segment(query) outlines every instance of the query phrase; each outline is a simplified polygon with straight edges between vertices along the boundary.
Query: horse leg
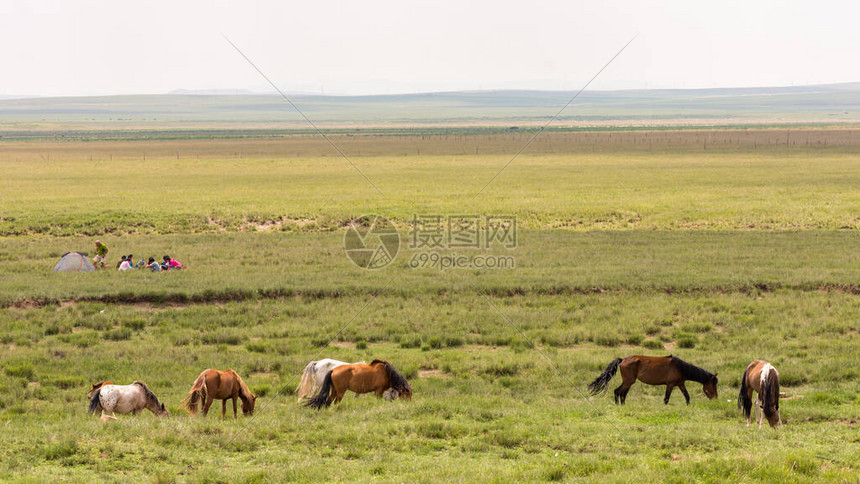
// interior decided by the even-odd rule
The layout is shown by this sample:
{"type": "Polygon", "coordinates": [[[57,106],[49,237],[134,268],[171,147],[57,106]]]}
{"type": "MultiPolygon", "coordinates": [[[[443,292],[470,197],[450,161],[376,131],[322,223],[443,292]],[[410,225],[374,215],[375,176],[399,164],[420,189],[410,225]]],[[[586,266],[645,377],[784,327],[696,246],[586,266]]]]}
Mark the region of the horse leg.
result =
{"type": "Polygon", "coordinates": [[[686,403],[688,406],[690,403],[690,397],[688,392],[683,382],[681,382],[678,386],[684,397],[685,397],[686,403]]]}
{"type": "Polygon", "coordinates": [[[102,405],[102,415],[105,415],[106,413],[111,417],[116,418],[115,415],[114,411],[116,406],[116,402],[111,402],[109,401],[102,405]]]}
{"type": "Polygon", "coordinates": [[[616,394],[620,402],[623,406],[626,402],[626,398],[632,386],[636,380],[635,375],[632,379],[628,378],[625,378],[622,384],[616,390],[616,394]]]}
{"type": "Polygon", "coordinates": [[[237,418],[237,399],[234,397],[232,401],[233,405],[234,417],[234,419],[237,418]]]}
{"type": "Polygon", "coordinates": [[[666,385],[666,389],[664,399],[664,404],[668,404],[670,399],[671,392],[672,392],[675,386],[675,385],[671,383],[667,383],[666,385]]]}
{"type": "Polygon", "coordinates": [[[327,406],[329,406],[333,403],[335,403],[341,401],[337,398],[339,394],[339,390],[337,385],[332,381],[332,387],[330,390],[329,395],[327,401],[327,406]]]}
{"type": "Polygon", "coordinates": [[[210,407],[214,401],[214,397],[207,395],[203,404],[202,411],[203,417],[207,416],[210,407]]]}
{"type": "Polygon", "coordinates": [[[226,408],[227,400],[226,398],[222,400],[222,419],[225,418],[226,414],[226,408]]]}
{"type": "Polygon", "coordinates": [[[761,404],[760,393],[759,396],[758,394],[754,403],[755,406],[756,420],[759,427],[760,429],[762,426],[762,415],[761,404]]]}
{"type": "MultiPolygon", "coordinates": [[[[630,386],[629,386],[623,391],[622,398],[622,404],[626,404],[626,398],[629,392],[630,388],[630,386]]],[[[632,387],[632,384],[631,385],[632,387]]]]}
{"type": "Polygon", "coordinates": [[[632,384],[628,384],[627,382],[623,382],[618,388],[616,388],[614,392],[615,396],[615,403],[618,404],[622,404],[622,405],[626,403],[626,397],[632,384]]]}
{"type": "Polygon", "coordinates": [[[623,363],[618,367],[622,378],[622,384],[615,390],[616,398],[616,403],[625,404],[627,395],[632,385],[636,382],[637,378],[638,366],[630,365],[626,365],[623,363]]]}

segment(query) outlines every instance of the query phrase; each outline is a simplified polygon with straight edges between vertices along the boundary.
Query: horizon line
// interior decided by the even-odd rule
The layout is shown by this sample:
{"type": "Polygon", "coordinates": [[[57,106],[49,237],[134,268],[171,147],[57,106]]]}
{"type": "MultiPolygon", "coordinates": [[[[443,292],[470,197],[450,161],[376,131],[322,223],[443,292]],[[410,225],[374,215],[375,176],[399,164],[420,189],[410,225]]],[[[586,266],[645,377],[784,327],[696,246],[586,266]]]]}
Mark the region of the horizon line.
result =
{"type": "MultiPolygon", "coordinates": [[[[197,89],[177,88],[166,92],[107,94],[74,94],[52,95],[30,94],[0,94],[0,101],[28,99],[96,98],[109,97],[142,96],[279,96],[276,91],[255,91],[243,88],[203,88],[197,89]]],[[[400,96],[437,95],[471,93],[516,92],[552,93],[568,93],[576,90],[513,88],[501,88],[499,89],[464,89],[416,91],[409,91],[386,93],[347,94],[334,92],[330,93],[321,93],[313,91],[284,91],[291,95],[311,97],[334,97],[345,98],[400,96]]],[[[790,89],[824,87],[847,86],[855,84],[860,88],[860,81],[848,81],[843,82],[779,85],[740,86],[689,87],[681,88],[638,88],[616,89],[597,89],[586,91],[588,93],[608,93],[641,92],[737,90],[762,89],[790,89]]]]}

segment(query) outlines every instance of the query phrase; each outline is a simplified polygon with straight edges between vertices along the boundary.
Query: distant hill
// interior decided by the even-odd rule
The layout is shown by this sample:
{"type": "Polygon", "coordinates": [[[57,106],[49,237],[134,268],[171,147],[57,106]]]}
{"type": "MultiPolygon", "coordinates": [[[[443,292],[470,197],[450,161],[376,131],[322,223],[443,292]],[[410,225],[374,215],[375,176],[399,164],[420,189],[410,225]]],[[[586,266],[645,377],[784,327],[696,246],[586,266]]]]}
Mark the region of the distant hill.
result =
{"type": "Polygon", "coordinates": [[[187,89],[176,89],[169,92],[168,94],[175,95],[249,95],[256,94],[252,91],[243,89],[203,89],[199,90],[187,89]]]}
{"type": "MultiPolygon", "coordinates": [[[[761,122],[860,122],[860,83],[783,87],[658,90],[585,91],[555,121],[555,125],[703,123],[723,124],[761,122]]],[[[105,126],[128,127],[132,126],[209,125],[308,126],[303,118],[277,94],[255,94],[247,91],[218,89],[199,91],[178,90],[165,95],[141,95],[7,99],[0,100],[0,124],[14,124],[105,126]]],[[[501,90],[497,91],[468,91],[362,96],[333,96],[306,94],[288,94],[291,100],[319,126],[512,125],[540,125],[547,121],[574,96],[574,91],[501,90]]]]}

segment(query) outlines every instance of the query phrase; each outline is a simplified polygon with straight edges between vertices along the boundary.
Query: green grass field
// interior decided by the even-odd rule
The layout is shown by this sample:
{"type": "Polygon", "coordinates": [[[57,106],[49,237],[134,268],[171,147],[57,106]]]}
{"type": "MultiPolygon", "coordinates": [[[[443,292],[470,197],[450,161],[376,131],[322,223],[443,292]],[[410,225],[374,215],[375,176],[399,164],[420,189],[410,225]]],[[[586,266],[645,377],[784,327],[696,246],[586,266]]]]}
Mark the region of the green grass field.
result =
{"type": "Polygon", "coordinates": [[[325,142],[307,135],[284,135],[275,139],[0,141],[0,422],[4,428],[0,476],[11,481],[147,480],[161,482],[403,481],[768,482],[856,482],[860,469],[860,262],[857,231],[860,226],[860,150],[846,130],[790,130],[796,144],[779,144],[787,131],[631,132],[549,133],[475,198],[475,194],[510,158],[528,134],[338,135],[334,139],[382,192],[382,197],[343,159],[326,152],[325,142]],[[409,267],[416,251],[406,246],[412,214],[516,214],[520,228],[517,248],[474,253],[515,257],[516,268],[443,270],[409,267]],[[327,357],[345,360],[387,359],[414,384],[413,402],[347,398],[338,406],[318,413],[298,406],[292,392],[307,361],[327,357]],[[690,382],[691,406],[677,390],[666,407],[662,388],[635,384],[624,407],[613,405],[611,394],[584,399],[585,386],[616,356],[671,353],[720,375],[719,398],[710,401],[690,382]],[[208,368],[235,368],[259,396],[255,418],[220,419],[217,403],[207,418],[190,418],[178,405],[200,371],[208,368]],[[355,267],[343,253],[344,224],[367,212],[394,219],[404,239],[393,264],[374,272],[355,267]],[[146,382],[172,412],[167,420],[147,413],[104,424],[86,413],[89,384],[103,379],[146,382]],[[747,427],[736,407],[737,387],[746,364],[761,357],[780,369],[782,429],[747,427]],[[190,267],[188,271],[56,274],[50,268],[67,251],[91,252],[95,236],[109,244],[112,263],[128,252],[138,258],[171,254],[190,267]]]}

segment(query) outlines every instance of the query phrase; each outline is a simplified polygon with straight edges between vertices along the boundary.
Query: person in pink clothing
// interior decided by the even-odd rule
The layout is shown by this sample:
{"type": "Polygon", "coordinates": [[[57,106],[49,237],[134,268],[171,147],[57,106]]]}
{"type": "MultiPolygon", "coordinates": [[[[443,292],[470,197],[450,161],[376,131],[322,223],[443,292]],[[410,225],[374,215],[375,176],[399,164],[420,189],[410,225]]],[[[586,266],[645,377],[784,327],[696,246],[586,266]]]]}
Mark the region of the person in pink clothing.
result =
{"type": "Polygon", "coordinates": [[[162,266],[169,270],[175,270],[184,269],[184,267],[181,263],[167,255],[163,257],[164,262],[162,266]]]}

